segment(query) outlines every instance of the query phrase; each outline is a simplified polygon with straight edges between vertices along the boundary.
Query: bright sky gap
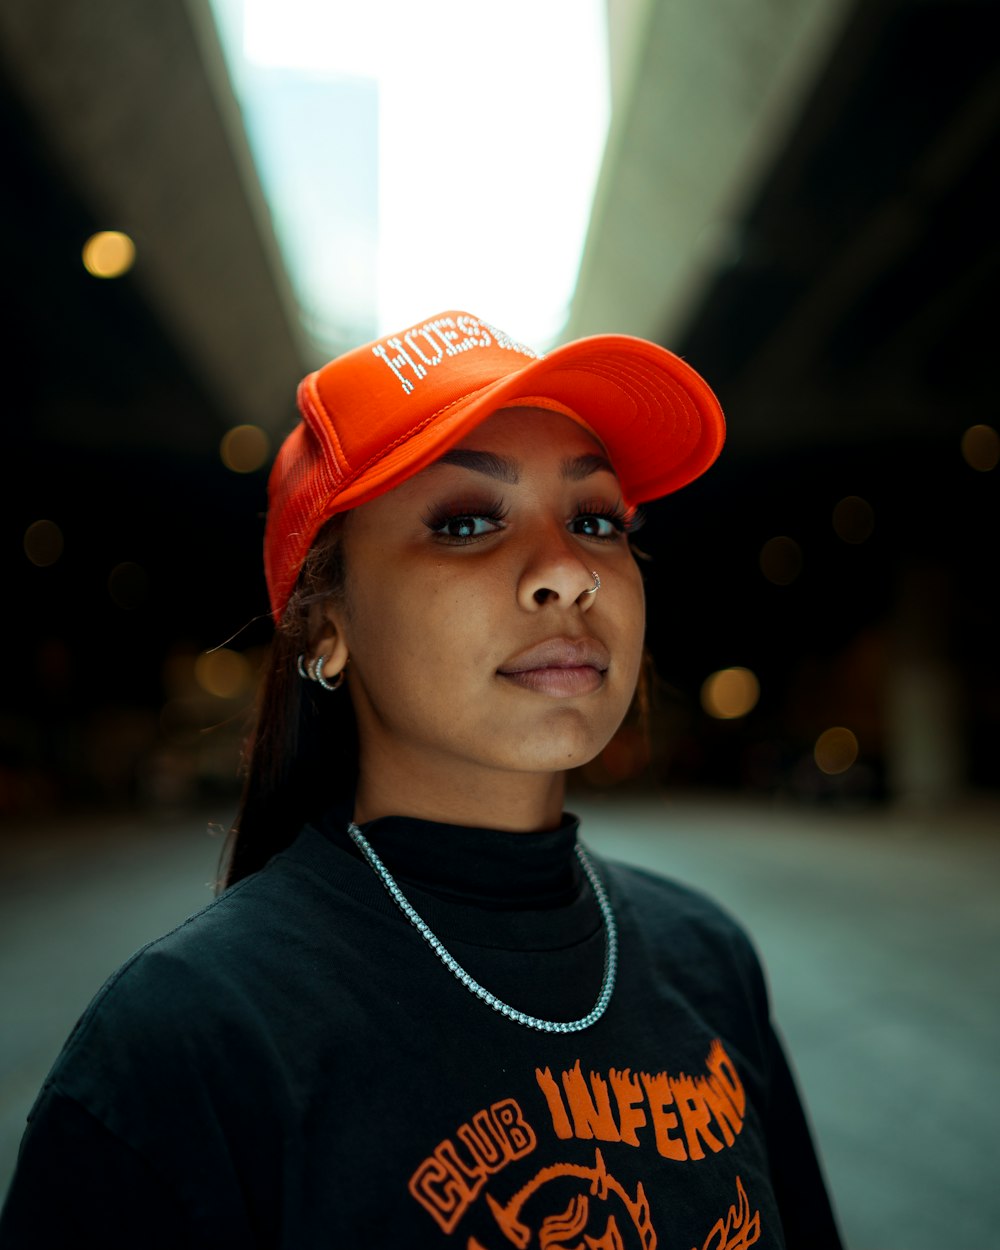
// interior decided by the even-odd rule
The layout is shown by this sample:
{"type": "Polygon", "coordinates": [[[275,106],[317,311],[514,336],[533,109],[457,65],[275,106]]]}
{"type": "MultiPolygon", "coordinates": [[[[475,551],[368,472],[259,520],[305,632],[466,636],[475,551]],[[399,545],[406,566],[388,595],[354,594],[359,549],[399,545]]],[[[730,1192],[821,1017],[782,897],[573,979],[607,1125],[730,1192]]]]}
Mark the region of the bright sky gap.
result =
{"type": "Polygon", "coordinates": [[[508,0],[503,6],[430,0],[420,6],[389,0],[360,5],[336,0],[211,0],[250,144],[306,331],[321,355],[329,355],[448,308],[468,308],[542,350],[558,340],[574,290],[608,126],[610,107],[605,0],[508,0]]]}

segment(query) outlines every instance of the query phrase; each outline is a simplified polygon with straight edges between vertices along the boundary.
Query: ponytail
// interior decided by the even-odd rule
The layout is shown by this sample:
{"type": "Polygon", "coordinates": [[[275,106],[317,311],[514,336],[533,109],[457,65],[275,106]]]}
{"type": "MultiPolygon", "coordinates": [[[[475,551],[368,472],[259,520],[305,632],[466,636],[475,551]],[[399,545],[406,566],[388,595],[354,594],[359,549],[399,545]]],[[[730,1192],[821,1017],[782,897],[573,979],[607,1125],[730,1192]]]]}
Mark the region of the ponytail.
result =
{"type": "Polygon", "coordinates": [[[313,605],[344,595],[345,570],[341,538],[344,514],[337,514],[326,523],[310,551],[279,624],[261,678],[253,726],[244,751],[244,784],[240,807],[224,849],[220,885],[223,889],[259,870],[273,856],[290,845],[303,825],[340,799],[351,803],[356,786],[358,761],[357,727],[347,690],[336,695],[299,676],[298,658],[309,650],[309,616],[313,605]]]}

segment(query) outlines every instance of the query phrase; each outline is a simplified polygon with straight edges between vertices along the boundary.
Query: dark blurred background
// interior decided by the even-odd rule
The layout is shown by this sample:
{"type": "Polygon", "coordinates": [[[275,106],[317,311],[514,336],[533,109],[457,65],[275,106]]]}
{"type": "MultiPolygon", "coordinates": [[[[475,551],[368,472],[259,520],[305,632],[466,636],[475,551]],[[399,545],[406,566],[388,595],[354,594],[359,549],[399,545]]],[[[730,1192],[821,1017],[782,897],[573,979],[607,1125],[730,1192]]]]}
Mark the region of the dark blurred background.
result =
{"type": "MultiPolygon", "coordinates": [[[[999,12],[995,3],[876,2],[842,5],[801,57],[810,65],[763,151],[740,154],[738,211],[702,222],[681,270],[676,220],[698,214],[678,201],[677,142],[708,170],[728,155],[688,69],[679,101],[670,5],[656,5],[629,84],[616,83],[615,126],[567,335],[633,328],[681,352],[714,383],[729,417],[730,438],[720,465],[697,486],[647,510],[651,646],[663,684],[650,764],[635,741],[618,742],[584,780],[606,786],[644,776],[676,786],[737,787],[819,801],[935,803],[997,787],[1000,714],[996,579],[998,416],[992,371],[998,253],[999,12]],[[730,668],[729,700],[718,708],[704,681],[730,668]],[[650,295],[650,273],[660,268],[682,288],[650,295]],[[847,731],[826,749],[816,744],[828,729],[847,731]]],[[[6,4],[0,27],[7,270],[4,680],[0,723],[0,815],[91,804],[189,801],[234,788],[234,753],[268,625],[259,556],[268,459],[252,443],[255,428],[274,445],[292,424],[294,383],[315,362],[292,313],[286,282],[204,5],[6,4]],[[84,240],[113,225],[136,240],[136,264],[119,279],[94,279],[79,260],[84,240]],[[220,440],[238,426],[251,448],[236,472],[220,458],[220,440]]],[[[766,78],[770,48],[723,41],[709,29],[722,70],[741,57],[766,78]]]]}
{"type": "MultiPolygon", "coordinates": [[[[716,387],[730,424],[721,462],[697,485],[649,508],[642,533],[657,684],[649,744],[629,725],[577,782],[584,802],[617,793],[730,796],[805,813],[917,813],[935,846],[948,842],[954,813],[979,813],[979,837],[995,837],[1000,741],[997,568],[998,404],[994,373],[1000,217],[1000,7],[991,0],[795,0],[709,5],[614,0],[608,5],[613,97],[612,129],[566,337],[613,329],[652,337],[689,359],[716,387]]],[[[268,457],[294,422],[294,384],[318,360],[299,323],[206,0],[8,0],[0,9],[0,121],[4,158],[5,306],[2,687],[0,699],[0,847],[47,828],[63,848],[73,820],[207,811],[224,824],[236,805],[239,746],[270,627],[260,557],[268,457]],[[125,230],[135,244],[135,264],[114,280],[91,276],[80,251],[95,231],[125,230]]]]}

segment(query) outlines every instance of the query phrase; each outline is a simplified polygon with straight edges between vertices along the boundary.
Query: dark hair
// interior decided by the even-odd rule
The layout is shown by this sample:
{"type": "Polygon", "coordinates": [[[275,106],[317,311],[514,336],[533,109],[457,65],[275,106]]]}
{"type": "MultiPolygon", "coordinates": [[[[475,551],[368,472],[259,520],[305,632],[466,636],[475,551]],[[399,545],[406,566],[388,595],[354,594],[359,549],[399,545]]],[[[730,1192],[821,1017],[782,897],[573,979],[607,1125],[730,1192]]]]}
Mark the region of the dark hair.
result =
{"type": "Polygon", "coordinates": [[[338,697],[298,675],[298,657],[309,651],[309,619],[313,606],[345,594],[346,572],[341,538],[345,514],[337,514],[325,523],[309,552],[274,637],[261,678],[252,727],[244,751],[244,784],[240,806],[225,845],[219,887],[224,888],[259,870],[273,855],[290,845],[303,825],[339,799],[352,802],[357,780],[358,754],[357,726],[346,689],[338,697]]]}

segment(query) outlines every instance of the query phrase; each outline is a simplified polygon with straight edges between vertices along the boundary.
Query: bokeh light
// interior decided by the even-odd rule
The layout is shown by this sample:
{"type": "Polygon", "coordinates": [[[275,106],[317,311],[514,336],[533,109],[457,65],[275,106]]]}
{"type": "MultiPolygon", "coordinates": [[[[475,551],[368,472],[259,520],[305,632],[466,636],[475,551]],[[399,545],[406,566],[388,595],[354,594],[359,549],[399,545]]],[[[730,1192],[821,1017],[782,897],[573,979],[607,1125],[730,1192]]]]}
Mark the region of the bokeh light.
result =
{"type": "Polygon", "coordinates": [[[701,702],[704,710],[715,719],[736,719],[746,715],[757,705],[760,692],[759,680],[752,671],[743,667],[732,667],[712,673],[704,682],[701,689],[701,702]]]}
{"type": "Polygon", "coordinates": [[[28,560],[40,568],[54,564],[61,556],[64,548],[63,532],[55,522],[45,519],[39,519],[28,526],[23,537],[23,547],[28,560]]]}
{"type": "Polygon", "coordinates": [[[835,532],[842,541],[855,545],[864,543],[872,534],[874,527],[874,512],[870,504],[859,496],[851,495],[840,500],[833,509],[832,524],[835,532]]]}
{"type": "Polygon", "coordinates": [[[111,571],[108,578],[108,592],[117,606],[125,610],[135,610],[145,601],[148,591],[149,581],[147,572],[138,564],[128,561],[116,565],[111,571]]]}
{"type": "Polygon", "coordinates": [[[229,429],[220,442],[220,456],[227,468],[238,473],[249,473],[261,468],[266,461],[270,451],[270,440],[266,432],[258,426],[250,424],[241,424],[229,429]]]}
{"type": "Polygon", "coordinates": [[[991,426],[984,424],[977,424],[968,428],[962,436],[961,449],[963,457],[972,468],[980,472],[992,471],[1000,461],[1000,436],[991,426]]]}
{"type": "Polygon", "coordinates": [[[832,727],[821,733],[814,746],[814,757],[817,767],[826,775],[836,775],[847,771],[857,760],[859,749],[857,738],[851,730],[844,727],[832,727]]]}
{"type": "Polygon", "coordinates": [[[122,275],[130,270],[135,260],[135,245],[128,235],[119,231],[101,231],[89,237],[82,249],[82,257],[84,266],[91,275],[101,278],[114,278],[122,275]]]}
{"type": "Polygon", "coordinates": [[[764,543],[759,555],[759,565],[762,573],[767,580],[777,585],[789,585],[798,577],[802,567],[802,552],[798,543],[788,536],[777,536],[764,543]]]}
{"type": "Polygon", "coordinates": [[[222,699],[234,699],[249,690],[253,681],[253,668],[245,656],[226,647],[200,653],[195,661],[194,674],[197,684],[207,693],[222,699]]]}

